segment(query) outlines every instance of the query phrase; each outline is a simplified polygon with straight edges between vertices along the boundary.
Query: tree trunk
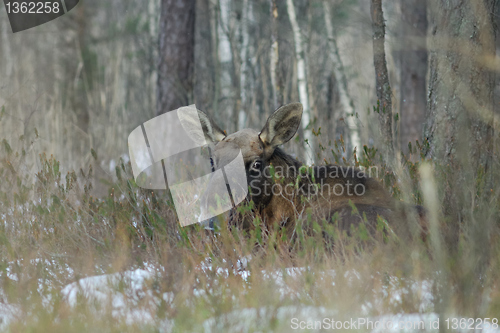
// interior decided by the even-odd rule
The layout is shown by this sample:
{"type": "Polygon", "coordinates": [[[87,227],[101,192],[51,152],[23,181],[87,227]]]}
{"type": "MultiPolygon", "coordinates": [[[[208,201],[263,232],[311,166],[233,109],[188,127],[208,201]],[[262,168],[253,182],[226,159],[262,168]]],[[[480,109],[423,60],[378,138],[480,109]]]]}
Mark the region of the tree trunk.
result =
{"type": "Polygon", "coordinates": [[[195,8],[196,0],[162,0],[160,16],[159,47],[158,86],[157,114],[161,114],[190,104],[193,100],[193,86],[195,31],[195,8]]]}
{"type": "Polygon", "coordinates": [[[371,0],[371,11],[373,35],[373,49],[374,63],[376,78],[376,87],[378,102],[377,110],[379,114],[380,130],[382,138],[385,148],[386,162],[392,162],[394,156],[394,152],[392,128],[392,99],[387,67],[385,52],[385,26],[382,8],[382,0],[371,0]]]}
{"type": "Polygon", "coordinates": [[[249,33],[248,29],[249,23],[249,14],[252,10],[251,3],[247,0],[243,0],[242,11],[242,17],[240,27],[241,44],[240,53],[240,62],[241,62],[239,83],[240,89],[240,104],[238,124],[238,128],[241,129],[246,127],[248,116],[247,112],[255,112],[250,108],[248,108],[248,92],[247,88],[250,78],[248,74],[249,40],[249,33]]]}
{"type": "Polygon", "coordinates": [[[400,61],[400,130],[400,144],[403,151],[408,152],[408,142],[414,142],[417,140],[422,141],[422,131],[427,101],[426,90],[426,78],[428,62],[426,41],[427,27],[427,0],[401,0],[401,9],[402,13],[401,26],[401,41],[400,45],[401,49],[399,53],[400,61]]]}
{"type": "Polygon", "coordinates": [[[278,32],[278,25],[279,21],[278,16],[278,9],[277,5],[276,0],[270,0],[271,24],[271,39],[270,62],[270,72],[273,94],[273,104],[274,109],[276,109],[283,104],[283,94],[281,86],[281,78],[279,68],[279,55],[278,32]]]}
{"type": "MultiPolygon", "coordinates": [[[[89,29],[88,24],[88,14],[85,9],[85,4],[83,4],[77,8],[77,38],[83,64],[83,79],[85,87],[83,90],[87,90],[87,96],[91,96],[91,91],[93,90],[95,77],[97,68],[97,64],[95,60],[95,54],[90,50],[90,46],[88,40],[89,29]]],[[[90,115],[89,108],[89,102],[85,100],[85,97],[79,96],[73,96],[74,100],[75,109],[77,113],[78,125],[85,133],[89,132],[90,115]]]]}
{"type": "Polygon", "coordinates": [[[239,80],[237,83],[235,78],[239,75],[235,72],[240,70],[234,66],[238,62],[234,58],[235,53],[234,50],[233,36],[236,24],[232,7],[233,3],[228,0],[217,0],[218,23],[217,27],[218,41],[218,82],[220,91],[218,107],[217,111],[219,115],[223,128],[231,133],[237,131],[238,119],[235,109],[237,100],[239,96],[239,80]]]}
{"type": "MultiPolygon", "coordinates": [[[[493,102],[493,127],[497,134],[498,135],[493,135],[493,148],[494,154],[497,154],[497,156],[500,156],[500,139],[498,133],[500,130],[500,71],[497,70],[495,76],[495,82],[493,102]]],[[[495,43],[496,51],[496,56],[500,55],[500,24],[496,23],[494,26],[495,43]]],[[[500,5],[496,4],[495,7],[495,17],[500,17],[500,5]]]]}
{"type": "Polygon", "coordinates": [[[331,17],[330,5],[328,1],[324,0],[323,3],[323,7],[325,23],[330,49],[329,55],[332,60],[335,79],[338,83],[339,99],[344,112],[344,117],[349,129],[349,142],[353,151],[357,146],[358,152],[361,148],[361,144],[359,134],[359,129],[356,120],[356,113],[354,107],[354,102],[351,97],[348,90],[347,81],[343,65],[334,35],[331,17]]]}
{"type": "Polygon", "coordinates": [[[8,35],[10,27],[9,26],[8,20],[4,19],[0,24],[1,36],[0,43],[0,47],[2,58],[2,66],[5,66],[5,70],[2,72],[8,77],[10,77],[13,71],[13,60],[11,56],[12,52],[10,42],[8,35]]]}
{"type": "Polygon", "coordinates": [[[64,28],[72,32],[67,35],[74,37],[61,40],[63,50],[67,50],[68,55],[61,58],[61,62],[63,69],[64,81],[72,83],[63,85],[62,89],[66,103],[65,107],[73,112],[76,120],[76,127],[86,136],[90,139],[89,129],[91,118],[90,110],[97,112],[98,106],[94,99],[95,93],[94,87],[97,74],[97,55],[92,48],[90,41],[89,8],[87,3],[82,3],[75,9],[74,18],[74,24],[64,28]]]}
{"type": "Polygon", "coordinates": [[[214,90],[215,75],[214,71],[213,42],[213,33],[211,25],[211,15],[212,9],[209,0],[196,0],[195,43],[195,62],[194,99],[195,103],[198,108],[212,114],[213,99],[215,94],[214,90]]]}
{"type": "Polygon", "coordinates": [[[219,1],[215,0],[213,6],[213,15],[210,16],[210,23],[212,35],[212,55],[214,70],[213,69],[214,83],[214,95],[213,99],[212,108],[215,121],[219,124],[225,128],[226,124],[220,121],[221,115],[219,111],[219,102],[221,94],[221,65],[219,57],[219,49],[220,45],[219,36],[219,23],[220,19],[219,14],[219,1]]]}
{"type": "Polygon", "coordinates": [[[242,89],[241,73],[242,65],[241,53],[242,25],[243,8],[241,7],[239,3],[228,4],[227,15],[229,15],[229,23],[227,29],[227,36],[230,46],[232,57],[231,85],[233,105],[231,106],[232,131],[235,132],[239,130],[239,126],[242,109],[242,101],[241,97],[242,89]]]}
{"type": "Polygon", "coordinates": [[[302,39],[299,25],[298,24],[293,0],[287,0],[287,9],[291,26],[293,31],[295,46],[295,51],[297,62],[297,76],[299,95],[299,99],[303,106],[302,126],[304,135],[305,145],[304,144],[306,164],[312,164],[314,161],[314,140],[311,129],[306,128],[310,125],[311,119],[311,114],[309,106],[309,97],[307,87],[306,67],[304,57],[302,39]]]}
{"type": "MultiPolygon", "coordinates": [[[[485,274],[490,256],[489,248],[483,245],[491,236],[493,225],[497,223],[497,219],[477,214],[477,204],[489,202],[488,196],[492,193],[491,184],[493,133],[493,102],[494,74],[490,65],[495,56],[494,24],[495,20],[494,9],[495,0],[448,0],[450,1],[429,2],[432,35],[429,40],[430,60],[429,92],[425,130],[427,156],[433,158],[440,167],[436,168],[437,172],[444,169],[439,178],[445,180],[442,206],[446,217],[439,226],[449,255],[456,264],[453,270],[449,270],[450,280],[459,286],[457,294],[444,294],[445,301],[441,304],[453,301],[457,303],[456,308],[462,313],[466,308],[479,309],[481,301],[475,296],[483,292],[482,287],[469,282],[485,274]],[[462,253],[458,245],[461,238],[466,239],[473,245],[470,253],[462,253]]],[[[471,312],[471,316],[479,314],[471,312]]]]}
{"type": "Polygon", "coordinates": [[[459,157],[458,150],[467,146],[469,151],[464,151],[460,158],[464,161],[471,161],[475,170],[479,165],[488,166],[492,151],[493,99],[494,75],[487,67],[486,60],[495,57],[495,47],[492,12],[495,0],[473,0],[465,2],[452,0],[445,3],[432,5],[432,31],[430,61],[429,94],[425,135],[430,144],[427,156],[449,163],[459,157]]]}

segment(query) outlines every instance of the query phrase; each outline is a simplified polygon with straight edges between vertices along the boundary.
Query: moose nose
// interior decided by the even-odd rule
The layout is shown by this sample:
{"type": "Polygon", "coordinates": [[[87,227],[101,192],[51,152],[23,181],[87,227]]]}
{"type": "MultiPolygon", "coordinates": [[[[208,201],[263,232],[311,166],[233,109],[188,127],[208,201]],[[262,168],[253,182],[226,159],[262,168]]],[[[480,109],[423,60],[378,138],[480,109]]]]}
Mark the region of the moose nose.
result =
{"type": "Polygon", "coordinates": [[[215,231],[220,229],[220,224],[219,219],[215,218],[217,217],[213,217],[211,218],[200,222],[202,226],[203,226],[205,230],[215,231]]]}

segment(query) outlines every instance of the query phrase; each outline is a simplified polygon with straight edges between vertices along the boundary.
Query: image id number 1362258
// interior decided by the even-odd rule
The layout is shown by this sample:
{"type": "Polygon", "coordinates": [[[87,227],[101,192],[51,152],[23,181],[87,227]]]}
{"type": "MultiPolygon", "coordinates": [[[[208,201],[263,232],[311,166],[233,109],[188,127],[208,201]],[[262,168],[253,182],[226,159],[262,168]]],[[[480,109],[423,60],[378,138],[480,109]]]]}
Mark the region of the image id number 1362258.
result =
{"type": "Polygon", "coordinates": [[[8,15],[11,13],[16,14],[20,13],[25,14],[42,14],[59,13],[61,10],[59,1],[49,1],[27,2],[18,2],[10,1],[5,3],[8,15]]]}

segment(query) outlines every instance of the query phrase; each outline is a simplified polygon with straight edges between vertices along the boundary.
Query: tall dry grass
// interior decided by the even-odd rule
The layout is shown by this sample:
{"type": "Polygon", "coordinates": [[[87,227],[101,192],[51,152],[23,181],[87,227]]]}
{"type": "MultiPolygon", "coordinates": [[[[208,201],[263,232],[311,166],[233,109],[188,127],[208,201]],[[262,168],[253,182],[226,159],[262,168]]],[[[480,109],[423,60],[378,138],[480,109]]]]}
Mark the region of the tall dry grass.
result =
{"type": "MultiPolygon", "coordinates": [[[[476,188],[473,205],[459,209],[468,214],[459,221],[453,220],[442,194],[455,176],[444,167],[421,159],[415,163],[405,159],[397,175],[386,168],[381,174],[394,195],[427,206],[431,232],[425,244],[415,231],[409,239],[396,235],[369,236],[360,228],[349,235],[333,226],[331,230],[335,247],[319,232],[306,235],[297,230],[298,237],[289,239],[277,229],[265,230],[258,222],[249,232],[223,226],[216,235],[197,226],[182,228],[178,226],[172,204],[166,193],[145,191],[135,185],[128,165],[122,160],[115,169],[115,179],[105,197],[97,198],[91,195],[94,182],[92,165],[74,172],[62,173],[56,157],[39,156],[40,169],[33,185],[22,167],[26,162],[22,151],[15,151],[3,140],[1,151],[0,216],[1,304],[15,308],[13,318],[2,328],[14,331],[147,331],[161,329],[168,331],[198,331],[206,327],[234,330],[242,325],[250,330],[289,331],[291,322],[281,314],[285,310],[305,320],[316,311],[340,319],[378,316],[390,313],[435,313],[443,319],[454,316],[480,318],[498,316],[500,301],[498,290],[499,254],[499,176],[493,170],[491,188],[482,185],[481,173],[471,178],[464,188],[476,188]],[[62,291],[65,286],[86,277],[150,267],[154,272],[140,288],[140,293],[130,293],[127,280],[119,280],[111,288],[141,312],[141,319],[149,313],[150,321],[131,321],[113,310],[111,293],[109,303],[97,301],[85,293],[77,297],[75,306],[62,291]],[[453,223],[460,224],[458,239],[452,244],[447,238],[447,226],[453,223]],[[242,322],[249,315],[251,308],[259,312],[258,321],[242,322]]],[[[358,158],[358,164],[368,166],[379,163],[376,150],[367,148],[358,158]]],[[[414,230],[413,221],[396,221],[414,230]]],[[[99,156],[94,154],[91,165],[99,163],[99,156]]],[[[304,223],[322,222],[308,220],[306,213],[304,223]]]]}

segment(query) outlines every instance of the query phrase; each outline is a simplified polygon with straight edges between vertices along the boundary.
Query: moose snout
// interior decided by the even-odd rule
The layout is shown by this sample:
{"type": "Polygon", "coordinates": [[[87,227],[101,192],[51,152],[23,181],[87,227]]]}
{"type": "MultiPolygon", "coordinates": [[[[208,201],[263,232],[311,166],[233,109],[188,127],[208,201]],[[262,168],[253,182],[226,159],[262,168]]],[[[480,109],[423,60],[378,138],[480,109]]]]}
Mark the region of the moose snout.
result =
{"type": "Polygon", "coordinates": [[[230,210],[221,214],[204,220],[200,222],[200,223],[206,231],[207,230],[213,231],[217,231],[221,229],[222,225],[230,220],[230,216],[232,215],[233,209],[230,210]]]}
{"type": "Polygon", "coordinates": [[[213,218],[210,218],[200,222],[200,223],[206,231],[207,230],[214,231],[217,229],[219,229],[220,225],[218,222],[218,219],[215,217],[211,217],[213,218]]]}

